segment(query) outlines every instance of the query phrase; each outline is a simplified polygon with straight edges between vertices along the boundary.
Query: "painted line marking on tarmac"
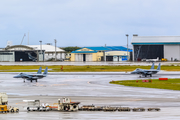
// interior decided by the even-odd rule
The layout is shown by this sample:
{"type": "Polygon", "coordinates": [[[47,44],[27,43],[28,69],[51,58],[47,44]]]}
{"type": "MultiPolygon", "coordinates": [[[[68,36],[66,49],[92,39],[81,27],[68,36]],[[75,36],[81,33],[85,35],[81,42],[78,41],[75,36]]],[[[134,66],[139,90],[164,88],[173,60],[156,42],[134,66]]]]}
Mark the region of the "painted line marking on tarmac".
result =
{"type": "Polygon", "coordinates": [[[21,104],[26,102],[18,102],[20,103],[15,103],[17,104],[21,104]]]}

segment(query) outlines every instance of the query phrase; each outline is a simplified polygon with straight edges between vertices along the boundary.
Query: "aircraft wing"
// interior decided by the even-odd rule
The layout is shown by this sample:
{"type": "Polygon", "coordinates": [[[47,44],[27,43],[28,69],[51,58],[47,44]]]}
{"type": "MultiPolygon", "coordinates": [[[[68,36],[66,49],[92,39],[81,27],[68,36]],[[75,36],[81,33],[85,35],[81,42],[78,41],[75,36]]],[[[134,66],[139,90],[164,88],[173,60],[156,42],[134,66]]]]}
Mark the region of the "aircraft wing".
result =
{"type": "Polygon", "coordinates": [[[157,70],[146,70],[142,71],[143,72],[139,74],[154,74],[158,72],[157,70]]]}

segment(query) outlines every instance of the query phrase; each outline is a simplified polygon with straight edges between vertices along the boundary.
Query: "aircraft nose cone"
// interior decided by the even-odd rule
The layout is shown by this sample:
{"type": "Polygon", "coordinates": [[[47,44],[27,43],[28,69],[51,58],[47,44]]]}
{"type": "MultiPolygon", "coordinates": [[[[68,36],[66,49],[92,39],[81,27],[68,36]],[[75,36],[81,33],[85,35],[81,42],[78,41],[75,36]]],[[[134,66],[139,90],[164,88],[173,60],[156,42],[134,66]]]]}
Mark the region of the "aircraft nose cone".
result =
{"type": "Polygon", "coordinates": [[[132,73],[131,71],[131,74],[135,74],[134,70],[132,73]]]}
{"type": "Polygon", "coordinates": [[[15,76],[12,78],[18,78],[20,76],[15,76]]]}

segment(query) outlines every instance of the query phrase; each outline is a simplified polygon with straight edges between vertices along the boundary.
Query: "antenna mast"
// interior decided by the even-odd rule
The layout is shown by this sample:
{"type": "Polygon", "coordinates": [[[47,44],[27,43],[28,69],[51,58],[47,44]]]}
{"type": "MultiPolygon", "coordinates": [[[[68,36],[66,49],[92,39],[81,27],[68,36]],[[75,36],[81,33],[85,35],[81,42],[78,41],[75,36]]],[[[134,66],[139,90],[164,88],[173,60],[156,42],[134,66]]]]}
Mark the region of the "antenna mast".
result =
{"type": "Polygon", "coordinates": [[[22,43],[24,39],[24,38],[26,35],[25,33],[23,37],[20,45],[22,45],[22,43]]]}

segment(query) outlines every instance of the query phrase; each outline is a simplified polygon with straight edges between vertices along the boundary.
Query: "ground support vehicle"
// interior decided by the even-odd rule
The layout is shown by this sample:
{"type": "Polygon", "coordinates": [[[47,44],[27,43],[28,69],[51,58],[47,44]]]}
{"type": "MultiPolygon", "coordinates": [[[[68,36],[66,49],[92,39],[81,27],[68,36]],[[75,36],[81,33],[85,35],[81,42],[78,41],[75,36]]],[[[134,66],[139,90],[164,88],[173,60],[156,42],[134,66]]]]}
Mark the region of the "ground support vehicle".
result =
{"type": "Polygon", "coordinates": [[[0,113],[6,113],[7,111],[7,105],[0,105],[0,113]]]}
{"type": "Polygon", "coordinates": [[[79,106],[80,102],[70,102],[72,101],[68,98],[63,98],[62,101],[62,103],[59,101],[61,101],[59,98],[58,101],[58,111],[78,111],[79,107],[78,104],[79,106]]]}
{"type": "Polygon", "coordinates": [[[23,101],[28,103],[27,111],[49,111],[50,109],[48,104],[44,104],[40,105],[40,100],[23,100],[23,101]]]}
{"type": "Polygon", "coordinates": [[[27,102],[28,104],[27,111],[38,111],[40,106],[40,100],[23,100],[23,102],[27,102]]]}
{"type": "Polygon", "coordinates": [[[7,112],[12,112],[10,113],[19,112],[19,108],[17,107],[8,106],[7,108],[7,112]]]}
{"type": "Polygon", "coordinates": [[[141,112],[145,111],[145,108],[133,108],[132,111],[137,112],[141,112]]]}
{"type": "Polygon", "coordinates": [[[151,111],[160,111],[160,108],[149,108],[146,110],[151,111]]]}

